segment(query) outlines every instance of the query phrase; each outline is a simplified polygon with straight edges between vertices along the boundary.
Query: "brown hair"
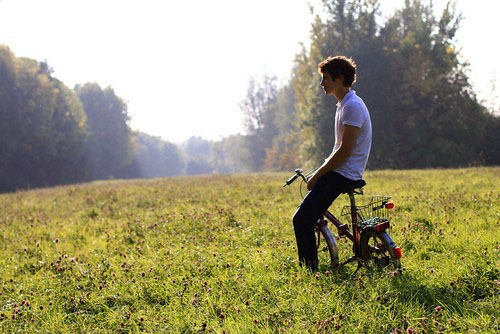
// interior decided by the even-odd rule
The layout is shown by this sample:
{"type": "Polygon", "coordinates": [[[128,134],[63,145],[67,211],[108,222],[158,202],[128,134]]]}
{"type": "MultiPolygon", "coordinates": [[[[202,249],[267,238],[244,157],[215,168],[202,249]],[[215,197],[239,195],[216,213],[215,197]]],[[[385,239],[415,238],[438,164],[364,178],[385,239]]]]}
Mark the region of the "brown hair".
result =
{"type": "Polygon", "coordinates": [[[342,56],[330,56],[321,62],[318,66],[318,71],[322,74],[329,73],[334,80],[341,75],[343,78],[343,85],[349,87],[356,81],[356,65],[353,59],[342,56]]]}

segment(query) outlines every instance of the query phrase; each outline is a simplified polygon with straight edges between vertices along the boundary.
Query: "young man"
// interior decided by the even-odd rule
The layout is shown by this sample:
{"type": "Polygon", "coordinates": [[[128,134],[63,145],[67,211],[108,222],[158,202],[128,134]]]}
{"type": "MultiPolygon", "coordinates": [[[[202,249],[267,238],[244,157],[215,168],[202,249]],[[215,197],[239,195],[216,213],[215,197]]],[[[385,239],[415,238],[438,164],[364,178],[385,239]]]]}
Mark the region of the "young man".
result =
{"type": "Polygon", "coordinates": [[[332,152],[323,163],[308,180],[307,184],[308,192],[293,217],[293,222],[297,244],[300,263],[314,270],[318,268],[318,260],[315,242],[314,224],[323,214],[338,196],[356,181],[361,179],[367,162],[371,146],[372,132],[370,115],[363,101],[351,88],[356,79],[356,64],[352,59],[341,56],[327,58],[318,65],[318,69],[322,77],[321,85],[327,95],[334,95],[338,101],[335,116],[335,144],[332,152]]]}

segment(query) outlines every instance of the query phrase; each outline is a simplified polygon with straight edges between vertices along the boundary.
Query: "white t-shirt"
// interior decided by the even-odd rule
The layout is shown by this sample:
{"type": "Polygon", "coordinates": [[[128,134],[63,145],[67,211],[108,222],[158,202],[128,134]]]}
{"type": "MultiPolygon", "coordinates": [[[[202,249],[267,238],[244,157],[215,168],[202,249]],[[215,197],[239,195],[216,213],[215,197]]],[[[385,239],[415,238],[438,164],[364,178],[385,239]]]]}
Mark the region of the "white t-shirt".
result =
{"type": "Polygon", "coordinates": [[[361,98],[357,96],[354,90],[350,90],[344,97],[341,102],[337,103],[337,108],[335,118],[335,144],[333,150],[334,153],[339,149],[342,143],[343,129],[343,125],[350,125],[360,128],[353,149],[352,153],[344,163],[344,164],[334,170],[350,180],[360,180],[365,169],[368,159],[371,147],[372,131],[370,115],[366,106],[361,98]]]}

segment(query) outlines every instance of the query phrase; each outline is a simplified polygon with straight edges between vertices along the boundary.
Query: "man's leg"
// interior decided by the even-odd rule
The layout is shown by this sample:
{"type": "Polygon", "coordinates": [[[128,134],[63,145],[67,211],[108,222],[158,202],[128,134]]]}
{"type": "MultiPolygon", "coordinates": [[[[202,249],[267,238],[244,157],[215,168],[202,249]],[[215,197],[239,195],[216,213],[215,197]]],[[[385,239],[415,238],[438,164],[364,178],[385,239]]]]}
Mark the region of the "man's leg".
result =
{"type": "Polygon", "coordinates": [[[333,202],[353,181],[344,177],[337,173],[332,171],[322,176],[311,191],[307,193],[305,197],[294,215],[293,220],[294,229],[297,243],[298,253],[300,262],[313,269],[317,269],[318,261],[314,228],[315,223],[323,214],[333,202]]]}

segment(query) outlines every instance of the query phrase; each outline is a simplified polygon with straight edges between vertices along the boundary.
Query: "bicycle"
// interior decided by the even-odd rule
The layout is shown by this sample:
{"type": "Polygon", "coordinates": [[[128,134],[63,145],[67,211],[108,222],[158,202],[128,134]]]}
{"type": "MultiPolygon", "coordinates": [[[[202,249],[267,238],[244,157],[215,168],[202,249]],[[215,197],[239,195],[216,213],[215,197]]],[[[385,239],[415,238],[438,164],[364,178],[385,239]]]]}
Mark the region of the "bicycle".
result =
{"type": "MultiPolygon", "coordinates": [[[[343,224],[340,220],[327,210],[322,217],[315,223],[316,243],[318,254],[322,251],[328,251],[332,268],[337,268],[351,262],[358,261],[357,271],[362,265],[369,266],[372,262],[378,267],[386,268],[392,265],[397,270],[401,270],[402,249],[396,245],[387,231],[390,227],[390,222],[388,218],[388,210],[395,208],[390,196],[373,196],[367,205],[356,206],[355,195],[363,195],[363,188],[367,183],[363,180],[358,180],[342,194],[348,194],[350,199],[350,205],[344,206],[341,212],[341,216],[346,217],[352,228],[352,233],[347,224],[343,224]],[[338,232],[338,238],[346,238],[352,241],[354,256],[339,264],[338,246],[335,238],[328,227],[328,220],[336,227],[338,232]],[[320,250],[320,241],[322,235],[326,243],[326,247],[320,250]]],[[[307,178],[302,169],[296,169],[295,174],[286,181],[283,187],[290,185],[300,176],[307,184],[307,178]]]]}

